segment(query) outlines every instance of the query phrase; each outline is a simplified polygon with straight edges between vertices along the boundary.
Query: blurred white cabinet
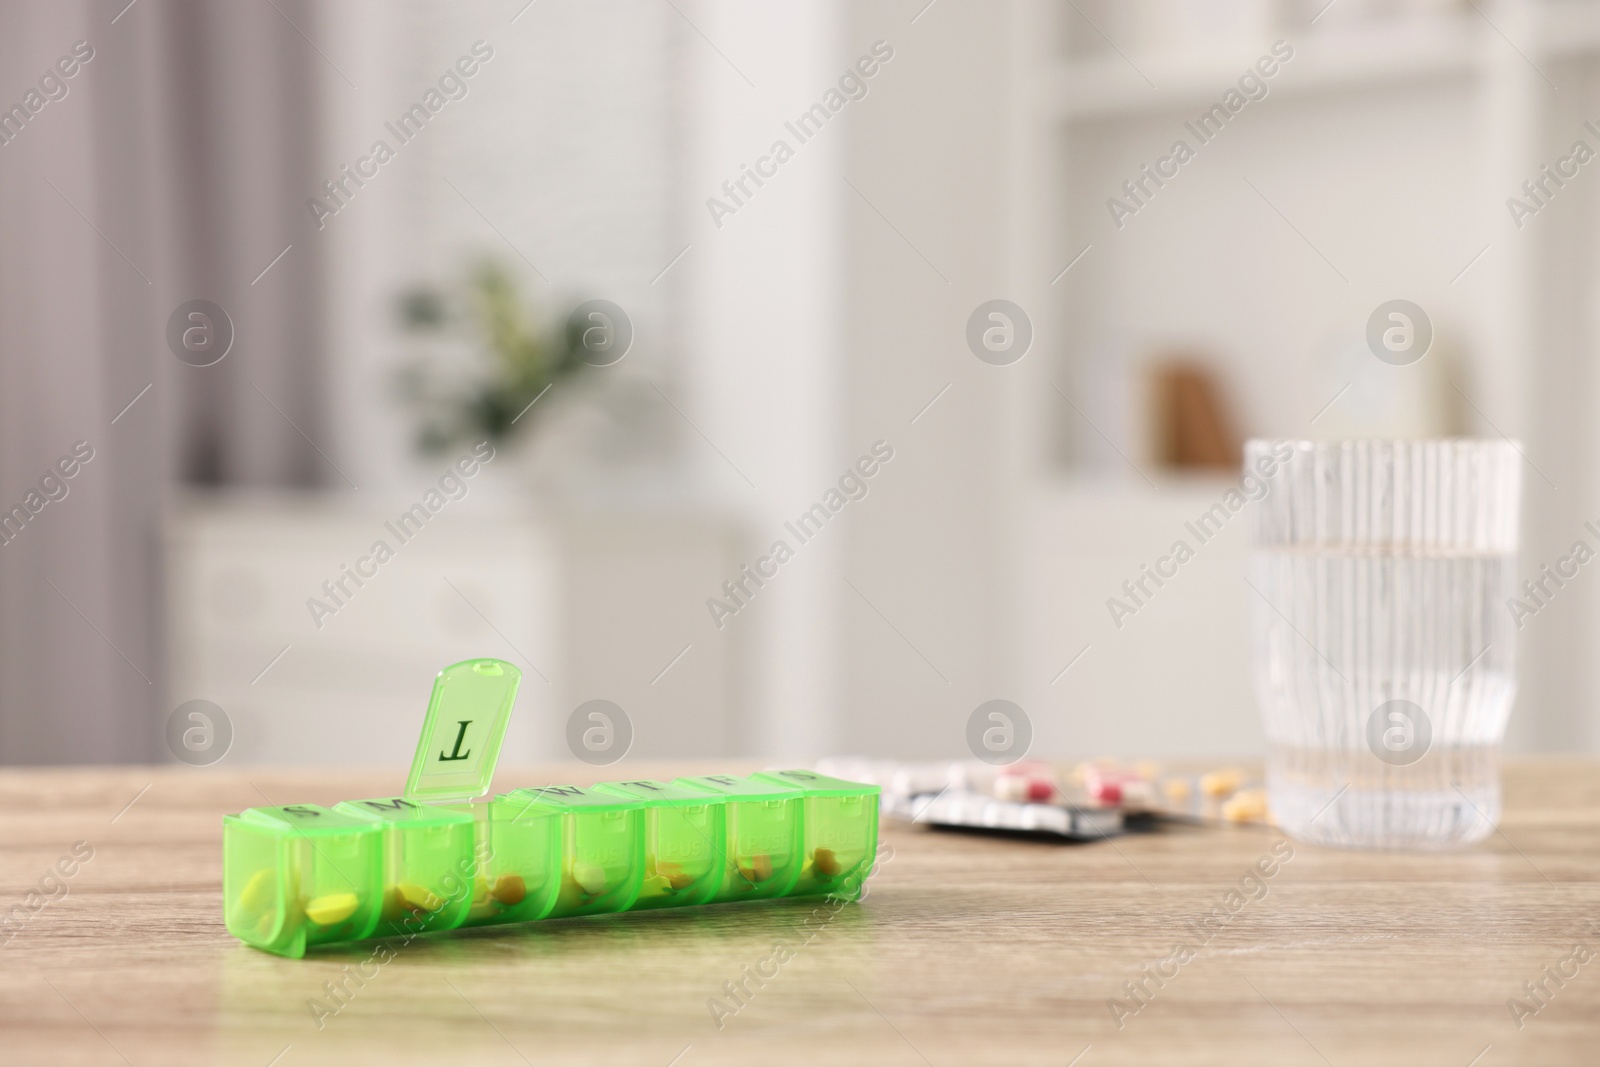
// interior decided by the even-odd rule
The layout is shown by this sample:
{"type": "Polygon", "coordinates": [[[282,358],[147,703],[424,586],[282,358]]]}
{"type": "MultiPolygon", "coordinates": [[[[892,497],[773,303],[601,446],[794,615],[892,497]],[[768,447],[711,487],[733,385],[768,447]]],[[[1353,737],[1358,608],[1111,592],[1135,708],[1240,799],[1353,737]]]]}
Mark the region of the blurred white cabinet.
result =
{"type": "Polygon", "coordinates": [[[630,759],[728,755],[748,748],[753,732],[738,716],[737,645],[708,625],[704,602],[735,569],[733,524],[702,507],[632,504],[593,510],[446,506],[403,544],[394,530],[397,517],[415,501],[288,493],[190,496],[171,509],[166,521],[168,708],[197,697],[221,705],[235,726],[231,764],[389,764],[403,783],[437,669],[477,655],[503,658],[522,668],[524,679],[501,759],[504,766],[568,759],[564,727],[571,710],[588,699],[605,698],[622,706],[634,724],[630,759]],[[395,553],[359,585],[345,575],[379,540],[395,553]],[[342,606],[316,619],[308,599],[335,606],[322,584],[343,579],[342,606]]]}
{"type": "Polygon", "coordinates": [[[1263,750],[1262,734],[1249,672],[1248,622],[1252,593],[1245,583],[1248,515],[1241,510],[1220,527],[1205,526],[1203,543],[1193,527],[1233,483],[1218,477],[1149,486],[1074,480],[1038,494],[1027,514],[1022,641],[1037,750],[1046,753],[1162,758],[1250,754],[1263,750]],[[1158,587],[1145,573],[1181,539],[1194,554],[1158,587]],[[1132,616],[1109,610],[1111,597],[1136,610],[1132,616]],[[1123,589],[1123,582],[1142,582],[1137,601],[1123,589]]]}
{"type": "Polygon", "coordinates": [[[554,695],[553,672],[562,655],[557,639],[558,588],[550,532],[531,515],[443,509],[402,542],[394,520],[414,502],[395,500],[391,506],[355,500],[284,494],[188,498],[170,513],[166,529],[167,577],[166,609],[170,704],[201,697],[221,706],[235,725],[231,763],[409,764],[436,670],[452,662],[478,656],[506,658],[523,669],[524,681],[503,757],[509,763],[555,755],[547,730],[541,745],[535,725],[549,714],[554,695]],[[393,552],[392,559],[362,563],[362,585],[347,575],[380,541],[393,552]],[[331,616],[311,610],[313,601],[335,609],[331,616]]]}

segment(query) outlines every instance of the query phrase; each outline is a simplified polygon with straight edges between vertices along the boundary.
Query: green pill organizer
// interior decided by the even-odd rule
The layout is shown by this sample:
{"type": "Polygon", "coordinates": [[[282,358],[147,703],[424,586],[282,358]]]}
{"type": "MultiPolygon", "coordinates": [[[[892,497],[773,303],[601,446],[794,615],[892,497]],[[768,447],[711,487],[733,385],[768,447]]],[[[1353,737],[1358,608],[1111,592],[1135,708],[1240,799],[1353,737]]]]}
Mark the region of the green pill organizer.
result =
{"type": "Polygon", "coordinates": [[[872,868],[878,836],[878,787],[796,770],[762,772],[746,777],[716,775],[663,781],[633,780],[588,786],[549,785],[486,796],[520,681],[518,668],[501,660],[478,659],[452,665],[438,674],[404,795],[322,805],[304,804],[256,808],[224,817],[224,911],[228,932],[255,948],[297,959],[315,945],[544,919],[780,897],[830,896],[856,901],[872,868]]]}

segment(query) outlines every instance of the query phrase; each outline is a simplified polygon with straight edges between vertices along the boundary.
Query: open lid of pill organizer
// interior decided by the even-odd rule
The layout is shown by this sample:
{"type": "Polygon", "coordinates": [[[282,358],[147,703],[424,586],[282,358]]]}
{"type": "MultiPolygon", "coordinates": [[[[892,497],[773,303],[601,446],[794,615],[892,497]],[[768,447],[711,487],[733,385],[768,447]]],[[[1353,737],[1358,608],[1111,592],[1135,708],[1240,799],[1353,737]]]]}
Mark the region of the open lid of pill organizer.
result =
{"type": "Polygon", "coordinates": [[[521,679],[521,671],[509,662],[495,659],[473,659],[451,665],[437,674],[404,795],[408,799],[435,804],[475,799],[488,793],[521,679]]]}

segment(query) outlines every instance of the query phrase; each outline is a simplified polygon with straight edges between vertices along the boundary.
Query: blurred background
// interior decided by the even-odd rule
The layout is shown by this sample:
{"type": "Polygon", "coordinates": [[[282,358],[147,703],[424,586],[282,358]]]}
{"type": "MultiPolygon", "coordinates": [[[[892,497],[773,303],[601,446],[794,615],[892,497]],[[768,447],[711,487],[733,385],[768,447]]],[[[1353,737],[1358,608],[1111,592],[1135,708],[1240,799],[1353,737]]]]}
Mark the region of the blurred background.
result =
{"type": "MultiPolygon", "coordinates": [[[[435,670],[470,655],[508,658],[526,674],[506,761],[567,758],[567,717],[586,700],[613,700],[632,720],[633,756],[964,756],[967,716],[997,697],[1027,710],[1039,756],[1249,756],[1262,748],[1248,665],[1244,517],[1189,530],[1230,491],[1245,437],[1510,435],[1526,454],[1522,572],[1534,578],[1598,521],[1595,232],[1600,176],[1600,5],[1570,0],[899,0],[762,4],[715,0],[482,0],[478,2],[41,0],[0,6],[0,419],[0,762],[170,761],[168,722],[185,701],[213,701],[232,725],[228,763],[406,764],[435,670]],[[1425,358],[1399,366],[1373,356],[1368,321],[1390,300],[1412,301],[1432,329],[1425,358]],[[1182,539],[1194,556],[1135,600],[1124,590],[1182,539]]],[[[1522,625],[1514,750],[1600,748],[1600,580],[1582,571],[1522,625]]]]}

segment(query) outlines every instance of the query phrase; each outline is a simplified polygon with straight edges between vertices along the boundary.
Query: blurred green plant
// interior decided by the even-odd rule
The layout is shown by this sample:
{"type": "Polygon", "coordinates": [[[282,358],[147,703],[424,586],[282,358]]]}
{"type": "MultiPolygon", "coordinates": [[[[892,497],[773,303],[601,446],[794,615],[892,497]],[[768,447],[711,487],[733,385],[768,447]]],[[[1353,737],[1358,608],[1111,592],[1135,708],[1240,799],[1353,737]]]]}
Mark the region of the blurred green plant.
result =
{"type": "Polygon", "coordinates": [[[420,285],[401,294],[399,301],[400,324],[409,335],[438,341],[464,343],[471,351],[470,359],[443,358],[437,347],[430,358],[419,358],[403,366],[399,378],[401,395],[419,416],[417,446],[425,453],[441,453],[458,444],[485,440],[498,444],[526,431],[538,415],[529,406],[552,386],[586,368],[567,330],[546,328],[529,301],[524,300],[512,275],[500,263],[486,259],[471,269],[459,289],[420,285]]]}

